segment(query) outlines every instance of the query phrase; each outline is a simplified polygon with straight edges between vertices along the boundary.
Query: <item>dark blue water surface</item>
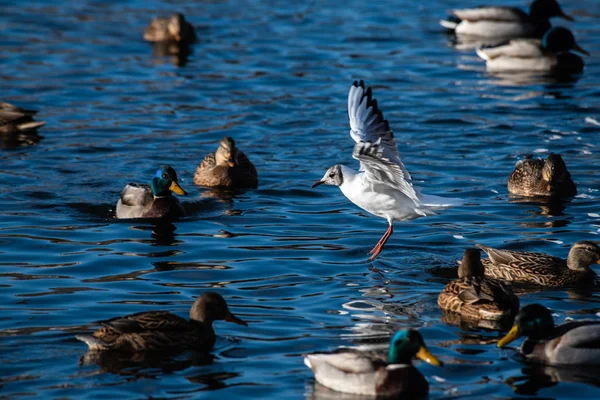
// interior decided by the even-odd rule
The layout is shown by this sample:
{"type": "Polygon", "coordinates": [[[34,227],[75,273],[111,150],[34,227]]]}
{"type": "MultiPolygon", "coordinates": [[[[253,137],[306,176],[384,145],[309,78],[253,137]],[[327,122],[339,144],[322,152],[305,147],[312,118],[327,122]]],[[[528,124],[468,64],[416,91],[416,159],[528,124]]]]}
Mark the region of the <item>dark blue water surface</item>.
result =
{"type": "MultiPolygon", "coordinates": [[[[448,8],[479,5],[480,0],[301,2],[189,2],[133,1],[1,1],[0,100],[40,111],[36,119],[47,121],[38,144],[0,150],[0,397],[105,398],[296,398],[325,396],[302,361],[302,353],[370,342],[385,342],[398,327],[419,327],[432,351],[447,364],[443,369],[417,363],[431,384],[431,398],[510,398],[528,394],[548,398],[599,398],[600,376],[583,371],[525,366],[510,351],[496,349],[497,331],[465,330],[443,321],[436,299],[465,248],[475,243],[565,255],[575,240],[596,240],[600,226],[599,193],[600,134],[600,2],[565,0],[560,3],[578,22],[569,24],[581,46],[590,51],[582,77],[564,82],[490,76],[474,52],[453,49],[437,23],[448,8]],[[309,188],[331,164],[341,162],[356,168],[346,113],[346,93],[354,79],[366,79],[395,132],[404,163],[426,193],[465,198],[466,205],[432,216],[398,224],[381,257],[369,266],[366,254],[385,231],[387,223],[356,208],[334,187],[309,188]],[[164,308],[186,316],[195,297],[207,290],[219,291],[249,327],[216,322],[219,337],[211,360],[186,353],[155,359],[82,358],[87,348],[73,336],[95,329],[94,321],[134,312],[164,308]],[[160,163],[172,164],[189,196],[182,199],[190,216],[169,226],[114,220],[114,209],[122,187],[130,181],[146,183],[160,163]],[[561,152],[580,191],[576,197],[557,205],[515,202],[507,195],[506,179],[516,161],[526,154],[544,155],[561,152]],[[260,188],[226,197],[192,184],[195,167],[225,134],[233,137],[259,169],[260,188]],[[151,17],[179,9],[198,27],[199,41],[184,58],[155,55],[141,35],[151,17]]],[[[521,296],[522,304],[539,302],[553,309],[556,320],[598,318],[600,295],[597,290],[557,290],[530,290],[521,296]]],[[[522,7],[525,2],[505,0],[522,7]]]]}

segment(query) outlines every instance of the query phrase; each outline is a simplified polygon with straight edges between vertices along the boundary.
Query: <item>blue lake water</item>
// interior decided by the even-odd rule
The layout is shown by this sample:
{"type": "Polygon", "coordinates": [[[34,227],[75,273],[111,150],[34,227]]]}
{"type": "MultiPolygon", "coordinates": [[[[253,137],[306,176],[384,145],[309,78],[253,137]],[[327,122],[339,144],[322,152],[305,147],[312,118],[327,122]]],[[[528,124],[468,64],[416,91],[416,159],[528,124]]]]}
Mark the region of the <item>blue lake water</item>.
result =
{"type": "MultiPolygon", "coordinates": [[[[474,244],[545,252],[564,257],[576,240],[599,240],[600,26],[600,2],[560,1],[565,11],[577,18],[577,23],[554,21],[573,30],[580,45],[590,51],[582,77],[561,83],[546,79],[517,80],[489,75],[474,52],[452,49],[438,22],[448,8],[479,5],[479,0],[388,1],[304,2],[169,2],[136,0],[104,2],[1,1],[0,100],[40,111],[36,118],[47,122],[38,144],[0,150],[0,397],[105,398],[317,398],[331,394],[320,392],[300,355],[345,345],[385,342],[398,327],[419,327],[431,350],[447,364],[443,369],[417,363],[430,382],[430,398],[512,398],[528,394],[550,399],[599,398],[599,374],[523,365],[512,352],[495,347],[499,332],[463,329],[443,321],[436,300],[465,248],[474,244]],[[354,79],[366,80],[395,132],[402,159],[425,193],[464,198],[466,205],[429,217],[398,223],[382,255],[369,266],[367,253],[388,227],[385,221],[362,212],[333,187],[309,188],[331,164],[344,163],[355,168],[346,111],[347,92],[354,79]],[[219,291],[249,327],[217,322],[218,339],[211,360],[186,353],[155,359],[101,359],[91,363],[80,362],[87,348],[73,336],[95,329],[95,321],[134,312],[164,308],[186,316],[195,297],[207,290],[219,291]],[[131,181],[146,183],[161,163],[173,165],[190,196],[181,198],[190,216],[167,226],[112,219],[122,186],[131,181]],[[556,206],[516,202],[507,195],[506,180],[516,161],[527,153],[544,157],[550,152],[562,153],[580,194],[556,206]],[[260,188],[225,198],[192,183],[195,167],[225,134],[233,137],[259,169],[260,188]],[[150,18],[177,9],[198,27],[199,41],[184,60],[154,54],[141,35],[150,18]]],[[[521,304],[539,302],[553,309],[556,320],[598,318],[600,291],[588,290],[531,290],[521,294],[521,304]]],[[[524,2],[505,0],[504,4],[524,6],[524,2]]]]}

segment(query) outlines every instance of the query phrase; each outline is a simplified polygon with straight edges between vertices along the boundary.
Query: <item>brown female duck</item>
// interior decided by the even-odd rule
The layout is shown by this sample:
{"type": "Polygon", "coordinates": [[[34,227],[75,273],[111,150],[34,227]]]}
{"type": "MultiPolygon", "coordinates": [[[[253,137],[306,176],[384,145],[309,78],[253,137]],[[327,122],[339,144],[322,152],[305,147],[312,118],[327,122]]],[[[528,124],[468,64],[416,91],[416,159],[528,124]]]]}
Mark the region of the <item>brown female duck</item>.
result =
{"type": "Polygon", "coordinates": [[[46,124],[44,121],[34,121],[33,117],[38,111],[20,108],[5,102],[0,102],[0,133],[20,133],[35,132],[40,127],[46,124]]]}
{"type": "Polygon", "coordinates": [[[111,350],[127,352],[148,351],[170,348],[194,348],[198,350],[209,351],[213,346],[216,339],[212,324],[216,320],[223,320],[246,326],[247,323],[235,316],[229,311],[226,301],[217,293],[209,292],[199,296],[191,308],[189,321],[167,311],[152,311],[138,313],[99,322],[103,326],[90,335],[77,335],[76,338],[86,343],[90,350],[98,351],[111,350]]]}
{"type": "Polygon", "coordinates": [[[590,264],[600,263],[600,249],[595,243],[588,241],[578,241],[572,247],[566,260],[543,253],[521,252],[495,249],[479,244],[475,245],[486,252],[489,258],[483,259],[482,262],[485,267],[485,275],[492,278],[514,281],[535,283],[544,286],[558,286],[569,285],[584,281],[594,277],[596,273],[590,268],[590,264]]]}
{"type": "Polygon", "coordinates": [[[443,311],[455,313],[472,320],[490,320],[499,321],[515,315],[519,308],[519,299],[513,293],[511,287],[493,279],[484,277],[484,267],[481,262],[479,249],[469,248],[465,252],[458,270],[458,279],[447,284],[438,297],[438,305],[443,311]]]}
{"type": "Polygon", "coordinates": [[[234,140],[227,136],[222,139],[216,152],[207,155],[197,169],[194,176],[194,183],[200,185],[210,187],[219,187],[235,189],[244,188],[256,188],[258,184],[257,170],[244,153],[237,148],[234,140]]]}
{"type": "Polygon", "coordinates": [[[557,154],[550,154],[546,160],[538,159],[532,159],[531,156],[517,162],[514,170],[508,178],[508,189],[510,193],[522,196],[553,196],[562,197],[575,196],[577,193],[576,187],[561,156],[557,154]]]}
{"type": "Polygon", "coordinates": [[[192,44],[196,39],[195,29],[190,23],[186,21],[184,15],[177,13],[167,17],[158,17],[152,20],[144,32],[144,40],[151,42],[168,42],[166,41],[176,42],[182,44],[192,44]]]}

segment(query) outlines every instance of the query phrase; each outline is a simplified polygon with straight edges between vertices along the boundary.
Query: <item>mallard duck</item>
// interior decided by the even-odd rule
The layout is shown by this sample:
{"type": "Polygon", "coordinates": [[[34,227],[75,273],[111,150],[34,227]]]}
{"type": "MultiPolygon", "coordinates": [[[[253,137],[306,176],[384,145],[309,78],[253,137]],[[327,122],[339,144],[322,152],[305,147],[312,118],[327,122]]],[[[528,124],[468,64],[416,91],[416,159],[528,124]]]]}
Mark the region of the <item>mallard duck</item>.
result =
{"type": "Polygon", "coordinates": [[[589,265],[600,262],[600,249],[595,243],[588,241],[578,241],[572,247],[566,260],[543,253],[510,251],[494,249],[480,244],[475,245],[486,253],[489,258],[481,260],[485,268],[485,275],[492,278],[514,281],[535,283],[544,286],[560,286],[573,284],[593,278],[595,274],[589,265]]]}
{"type": "Polygon", "coordinates": [[[144,40],[151,42],[161,42],[172,41],[184,44],[192,44],[196,39],[195,29],[190,23],[186,21],[184,15],[177,13],[167,17],[158,17],[152,20],[144,32],[144,40]]]}
{"type": "Polygon", "coordinates": [[[469,248],[464,253],[463,258],[458,269],[458,279],[447,284],[438,297],[438,305],[443,311],[456,313],[468,319],[475,320],[481,319],[499,321],[513,316],[519,310],[519,298],[514,295],[510,286],[489,278],[484,278],[484,267],[481,262],[479,249],[469,248]]]}
{"type": "Polygon", "coordinates": [[[517,8],[498,6],[484,6],[475,8],[452,10],[453,16],[448,20],[441,20],[440,24],[446,28],[454,31],[457,35],[474,36],[485,38],[501,38],[506,39],[524,37],[541,37],[551,27],[549,19],[553,17],[561,17],[572,22],[573,18],[564,13],[556,0],[534,0],[530,7],[529,14],[517,8]]]}
{"type": "Polygon", "coordinates": [[[90,335],[77,335],[76,338],[86,343],[92,351],[112,350],[126,352],[149,351],[171,348],[191,348],[208,351],[212,348],[216,339],[212,324],[217,320],[223,320],[246,326],[248,324],[230,312],[226,302],[218,293],[208,292],[198,297],[191,308],[188,320],[166,311],[153,311],[137,313],[98,322],[103,326],[90,335]]]}
{"type": "Polygon", "coordinates": [[[162,165],[156,172],[152,180],[150,185],[131,183],[125,186],[116,207],[116,217],[120,219],[176,217],[185,216],[185,211],[180,203],[171,193],[172,192],[182,195],[187,195],[187,192],[180,187],[178,182],[177,175],[174,169],[167,165],[162,165]]]}
{"type": "Polygon", "coordinates": [[[572,34],[567,28],[557,27],[547,31],[542,40],[536,39],[515,39],[503,45],[477,49],[477,54],[486,61],[486,67],[488,71],[495,72],[520,71],[543,73],[559,73],[572,74],[582,72],[584,65],[583,60],[578,56],[568,51],[572,50],[588,55],[590,54],[580,47],[576,42],[572,34]]]}
{"type": "Polygon", "coordinates": [[[522,196],[555,196],[559,197],[574,196],[577,194],[577,189],[563,160],[559,154],[550,154],[545,160],[539,159],[532,159],[531,155],[517,162],[513,171],[508,178],[508,190],[510,193],[522,196]]]}
{"type": "Polygon", "coordinates": [[[531,304],[522,308],[517,315],[513,326],[509,333],[497,343],[498,347],[503,347],[522,336],[528,337],[521,345],[520,353],[529,361],[553,365],[600,365],[600,320],[582,320],[569,322],[555,326],[551,313],[546,307],[538,304],[531,304]]]}
{"type": "Polygon", "coordinates": [[[424,377],[412,364],[412,358],[416,357],[432,365],[441,366],[442,362],[430,353],[425,345],[422,336],[414,329],[404,329],[397,332],[392,338],[387,355],[381,353],[361,351],[357,349],[342,348],[330,353],[315,353],[306,355],[304,359],[305,364],[313,371],[316,381],[320,384],[336,391],[363,395],[378,396],[422,396],[428,393],[428,384],[424,377]]]}
{"type": "Polygon", "coordinates": [[[47,123],[43,121],[34,121],[33,117],[38,111],[20,108],[5,102],[0,102],[0,133],[34,133],[39,127],[43,126],[47,123]]]}
{"type": "Polygon", "coordinates": [[[258,184],[257,170],[244,153],[237,148],[234,140],[227,136],[222,139],[216,152],[208,154],[197,168],[194,177],[194,183],[200,185],[209,187],[238,188],[256,188],[258,184]]]}

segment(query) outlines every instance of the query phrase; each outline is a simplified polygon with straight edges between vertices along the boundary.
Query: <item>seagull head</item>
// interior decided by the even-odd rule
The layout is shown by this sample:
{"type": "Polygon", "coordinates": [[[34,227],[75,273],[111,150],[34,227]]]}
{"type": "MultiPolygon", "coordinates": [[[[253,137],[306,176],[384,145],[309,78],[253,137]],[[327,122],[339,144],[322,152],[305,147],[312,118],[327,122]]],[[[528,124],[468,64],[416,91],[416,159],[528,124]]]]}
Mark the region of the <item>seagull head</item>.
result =
{"type": "Polygon", "coordinates": [[[315,182],[312,186],[312,189],[322,184],[337,186],[342,185],[343,181],[342,166],[338,164],[329,168],[323,177],[323,178],[315,182]]]}

